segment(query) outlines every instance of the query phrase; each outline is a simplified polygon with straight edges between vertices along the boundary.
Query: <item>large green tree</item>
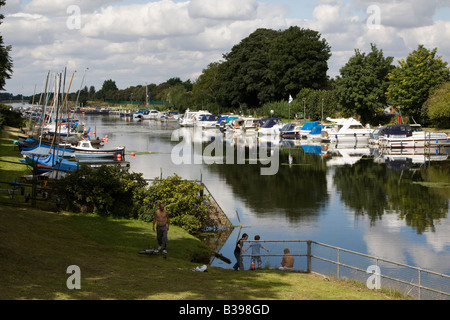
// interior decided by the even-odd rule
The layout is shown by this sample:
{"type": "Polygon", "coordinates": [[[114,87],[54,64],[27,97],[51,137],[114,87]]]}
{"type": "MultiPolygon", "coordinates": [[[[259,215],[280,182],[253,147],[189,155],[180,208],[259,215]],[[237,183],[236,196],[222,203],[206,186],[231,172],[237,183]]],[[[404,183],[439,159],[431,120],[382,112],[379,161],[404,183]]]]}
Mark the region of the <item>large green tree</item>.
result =
{"type": "Polygon", "coordinates": [[[327,77],[328,65],[327,61],[331,56],[330,47],[325,39],[321,39],[321,34],[313,30],[300,28],[295,26],[282,32],[271,44],[269,54],[270,58],[269,67],[269,77],[276,90],[275,96],[278,100],[286,97],[290,95],[295,97],[302,88],[321,89],[327,86],[328,79],[327,77]]]}
{"type": "Polygon", "coordinates": [[[273,98],[274,94],[274,88],[271,81],[267,76],[269,62],[270,60],[269,51],[272,41],[280,35],[277,31],[266,29],[258,29],[232,48],[231,52],[224,55],[224,62],[219,65],[219,73],[221,85],[218,94],[218,99],[223,106],[230,106],[236,108],[243,104],[250,106],[259,106],[273,98]]]}
{"type": "Polygon", "coordinates": [[[326,74],[328,69],[327,61],[331,55],[329,46],[317,31],[295,27],[282,31],[278,31],[267,29],[258,29],[232,48],[231,52],[224,55],[224,60],[219,66],[220,87],[216,97],[220,105],[233,108],[248,107],[259,107],[268,102],[287,99],[291,94],[294,98],[302,88],[320,89],[326,86],[328,79],[326,74]]]}
{"type": "Polygon", "coordinates": [[[429,97],[431,90],[443,83],[450,80],[450,70],[440,56],[437,56],[437,47],[430,51],[422,45],[419,45],[418,49],[409,54],[406,61],[403,59],[399,61],[399,65],[391,72],[389,76],[390,84],[387,93],[390,102],[400,109],[401,114],[410,117],[412,121],[423,122],[427,122],[427,115],[422,112],[422,107],[429,97]]]}
{"type": "Polygon", "coordinates": [[[349,60],[345,66],[340,69],[340,76],[337,77],[335,85],[336,87],[336,95],[344,113],[348,116],[359,116],[364,124],[374,119],[376,114],[381,114],[387,104],[387,98],[385,94],[389,85],[389,80],[388,76],[395,66],[392,65],[393,57],[384,57],[383,51],[378,49],[375,44],[371,44],[371,52],[367,54],[356,49],[354,54],[349,60]]]}
{"type": "MultiPolygon", "coordinates": [[[[11,46],[6,46],[4,45],[2,36],[0,34],[0,90],[4,90],[6,79],[10,79],[12,75],[13,71],[13,69],[12,71],[13,65],[12,60],[10,56],[11,46]]],[[[5,1],[4,0],[0,0],[0,8],[5,5],[5,1]]],[[[1,24],[4,17],[4,15],[0,13],[0,24],[1,24]]]]}

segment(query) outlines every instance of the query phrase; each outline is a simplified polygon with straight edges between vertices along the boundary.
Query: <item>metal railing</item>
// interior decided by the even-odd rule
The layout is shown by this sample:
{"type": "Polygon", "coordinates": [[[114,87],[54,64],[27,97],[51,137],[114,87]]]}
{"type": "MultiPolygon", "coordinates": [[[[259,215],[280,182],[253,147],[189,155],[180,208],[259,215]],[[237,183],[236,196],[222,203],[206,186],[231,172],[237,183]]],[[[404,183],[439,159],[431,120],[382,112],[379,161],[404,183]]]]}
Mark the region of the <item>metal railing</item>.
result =
{"type": "Polygon", "coordinates": [[[312,272],[341,279],[352,279],[366,283],[368,287],[373,284],[372,289],[391,289],[416,299],[450,299],[450,276],[448,275],[369,255],[309,240],[245,240],[243,244],[243,249],[249,252],[241,252],[241,266],[244,266],[244,257],[259,257],[264,258],[265,267],[273,268],[280,263],[284,248],[288,247],[291,255],[295,257],[294,271],[310,273],[312,272]],[[259,254],[252,254],[250,244],[255,242],[267,247],[271,251],[267,254],[263,248],[259,254]]]}

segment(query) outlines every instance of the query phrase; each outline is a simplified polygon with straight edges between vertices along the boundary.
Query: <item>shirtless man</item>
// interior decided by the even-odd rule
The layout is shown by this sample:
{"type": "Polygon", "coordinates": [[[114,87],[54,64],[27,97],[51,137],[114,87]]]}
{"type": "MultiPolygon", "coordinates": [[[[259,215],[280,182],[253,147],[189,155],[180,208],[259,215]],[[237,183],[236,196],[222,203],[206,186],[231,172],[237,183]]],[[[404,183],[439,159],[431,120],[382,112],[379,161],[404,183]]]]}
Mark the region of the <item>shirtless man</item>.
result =
{"type": "Polygon", "coordinates": [[[168,213],[165,209],[163,203],[160,203],[158,208],[155,212],[153,220],[153,231],[155,231],[155,222],[157,225],[157,239],[159,246],[158,250],[164,252],[162,253],[167,253],[166,248],[167,250],[167,233],[169,229],[170,222],[170,218],[168,213]]]}

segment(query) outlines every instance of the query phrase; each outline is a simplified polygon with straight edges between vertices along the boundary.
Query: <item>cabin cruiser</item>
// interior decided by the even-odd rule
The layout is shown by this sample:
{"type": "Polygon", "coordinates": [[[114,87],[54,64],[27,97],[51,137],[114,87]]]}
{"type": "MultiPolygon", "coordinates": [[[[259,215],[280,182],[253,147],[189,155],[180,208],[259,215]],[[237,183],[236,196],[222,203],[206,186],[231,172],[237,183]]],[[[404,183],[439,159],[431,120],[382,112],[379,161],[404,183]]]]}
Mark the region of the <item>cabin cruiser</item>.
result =
{"type": "Polygon", "coordinates": [[[379,146],[382,148],[418,148],[433,147],[446,146],[450,145],[450,138],[445,132],[426,132],[422,130],[421,126],[417,125],[401,124],[387,126],[379,138],[379,146]]]}
{"type": "Polygon", "coordinates": [[[197,124],[197,125],[203,129],[216,129],[216,125],[217,121],[222,117],[219,115],[211,114],[207,114],[202,117],[197,124]]]}
{"type": "Polygon", "coordinates": [[[281,137],[285,139],[298,139],[301,137],[300,134],[300,128],[299,124],[295,122],[291,122],[284,125],[281,130],[281,137]]]}
{"type": "Polygon", "coordinates": [[[327,142],[337,143],[342,142],[363,142],[368,143],[368,140],[372,131],[370,128],[365,127],[357,120],[352,118],[344,119],[334,119],[328,118],[326,119],[334,124],[331,127],[322,129],[322,141],[327,142]]]}
{"type": "Polygon", "coordinates": [[[283,121],[279,118],[269,118],[265,119],[262,119],[260,123],[263,123],[260,127],[258,131],[259,136],[260,135],[280,135],[281,133],[281,129],[282,129],[284,125],[283,121]]]}
{"type": "Polygon", "coordinates": [[[199,120],[205,115],[211,114],[207,111],[202,110],[198,111],[190,111],[188,108],[180,122],[180,126],[185,127],[194,127],[199,120]]]}
{"type": "Polygon", "coordinates": [[[149,110],[146,110],[142,112],[141,118],[144,120],[156,120],[159,116],[160,118],[161,113],[160,111],[153,109],[149,110]]]}

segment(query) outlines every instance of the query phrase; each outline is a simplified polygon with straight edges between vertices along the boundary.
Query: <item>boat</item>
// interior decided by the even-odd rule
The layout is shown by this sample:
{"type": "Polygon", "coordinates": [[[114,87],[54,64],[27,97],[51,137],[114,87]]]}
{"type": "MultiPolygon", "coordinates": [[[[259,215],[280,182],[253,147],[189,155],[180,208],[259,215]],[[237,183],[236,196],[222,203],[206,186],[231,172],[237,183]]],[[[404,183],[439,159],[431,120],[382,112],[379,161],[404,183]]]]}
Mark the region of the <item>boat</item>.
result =
{"type": "Polygon", "coordinates": [[[197,121],[200,119],[205,115],[210,114],[208,111],[201,110],[199,111],[190,111],[188,108],[180,121],[180,126],[185,127],[191,127],[195,126],[197,121]]]}
{"type": "Polygon", "coordinates": [[[246,117],[248,118],[244,118],[243,131],[247,134],[254,133],[256,134],[258,130],[259,119],[258,119],[251,117],[246,117]]]}
{"type": "Polygon", "coordinates": [[[331,127],[322,129],[322,141],[327,142],[335,143],[344,142],[368,142],[368,140],[372,131],[370,128],[366,128],[362,125],[360,121],[352,118],[335,119],[327,118],[327,120],[333,123],[331,127]]]}
{"type": "Polygon", "coordinates": [[[157,110],[153,109],[146,109],[148,110],[144,110],[141,116],[142,119],[145,120],[156,120],[161,114],[161,112],[157,110]]]}
{"type": "Polygon", "coordinates": [[[319,121],[309,121],[304,124],[303,125],[300,130],[300,135],[302,138],[306,138],[308,135],[313,129],[315,127],[321,124],[319,121]]]}
{"type": "Polygon", "coordinates": [[[324,125],[320,124],[321,125],[314,126],[313,128],[306,137],[308,140],[317,141],[322,141],[322,130],[323,130],[329,127],[329,126],[324,125]]]}
{"type": "Polygon", "coordinates": [[[379,147],[384,148],[407,148],[444,147],[450,145],[450,138],[445,132],[429,132],[423,131],[420,125],[397,124],[393,125],[387,126],[383,133],[379,138],[379,147]]]}
{"type": "Polygon", "coordinates": [[[140,109],[137,111],[133,113],[133,119],[143,119],[143,115],[144,111],[148,110],[148,108],[143,108],[145,109],[140,109]]]}
{"type": "Polygon", "coordinates": [[[200,121],[199,119],[198,126],[202,129],[216,129],[216,125],[217,121],[222,117],[220,115],[212,114],[207,114],[209,115],[204,115],[200,121]]]}
{"type": "Polygon", "coordinates": [[[258,134],[261,135],[279,135],[281,134],[281,130],[284,125],[283,121],[279,118],[268,118],[266,119],[262,119],[262,123],[263,123],[258,130],[258,134]]]}
{"type": "Polygon", "coordinates": [[[378,145],[380,136],[382,136],[387,127],[385,126],[381,126],[374,129],[369,136],[369,144],[372,145],[378,145]]]}
{"type": "Polygon", "coordinates": [[[284,139],[298,139],[301,137],[300,134],[300,129],[301,129],[298,123],[294,122],[292,122],[284,125],[281,130],[281,137],[284,139]]]}
{"type": "Polygon", "coordinates": [[[171,111],[167,111],[169,112],[161,112],[161,113],[157,119],[158,120],[162,122],[171,122],[178,123],[179,121],[180,116],[177,112],[171,111]]]}
{"type": "Polygon", "coordinates": [[[68,147],[73,153],[73,157],[78,158],[87,158],[85,157],[94,158],[113,158],[119,160],[124,159],[125,155],[125,146],[120,146],[116,147],[107,149],[103,148],[94,148],[89,140],[83,140],[78,142],[78,146],[72,146],[68,147]]]}
{"type": "Polygon", "coordinates": [[[221,132],[225,132],[229,130],[226,129],[232,130],[230,127],[232,122],[240,118],[237,116],[231,115],[229,116],[225,116],[219,119],[218,122],[218,127],[221,132]]]}
{"type": "Polygon", "coordinates": [[[69,172],[77,170],[79,168],[79,164],[74,161],[68,160],[58,156],[55,156],[51,153],[44,157],[27,156],[23,159],[20,159],[20,162],[25,163],[35,168],[38,173],[42,173],[56,170],[58,171],[69,172]]]}

